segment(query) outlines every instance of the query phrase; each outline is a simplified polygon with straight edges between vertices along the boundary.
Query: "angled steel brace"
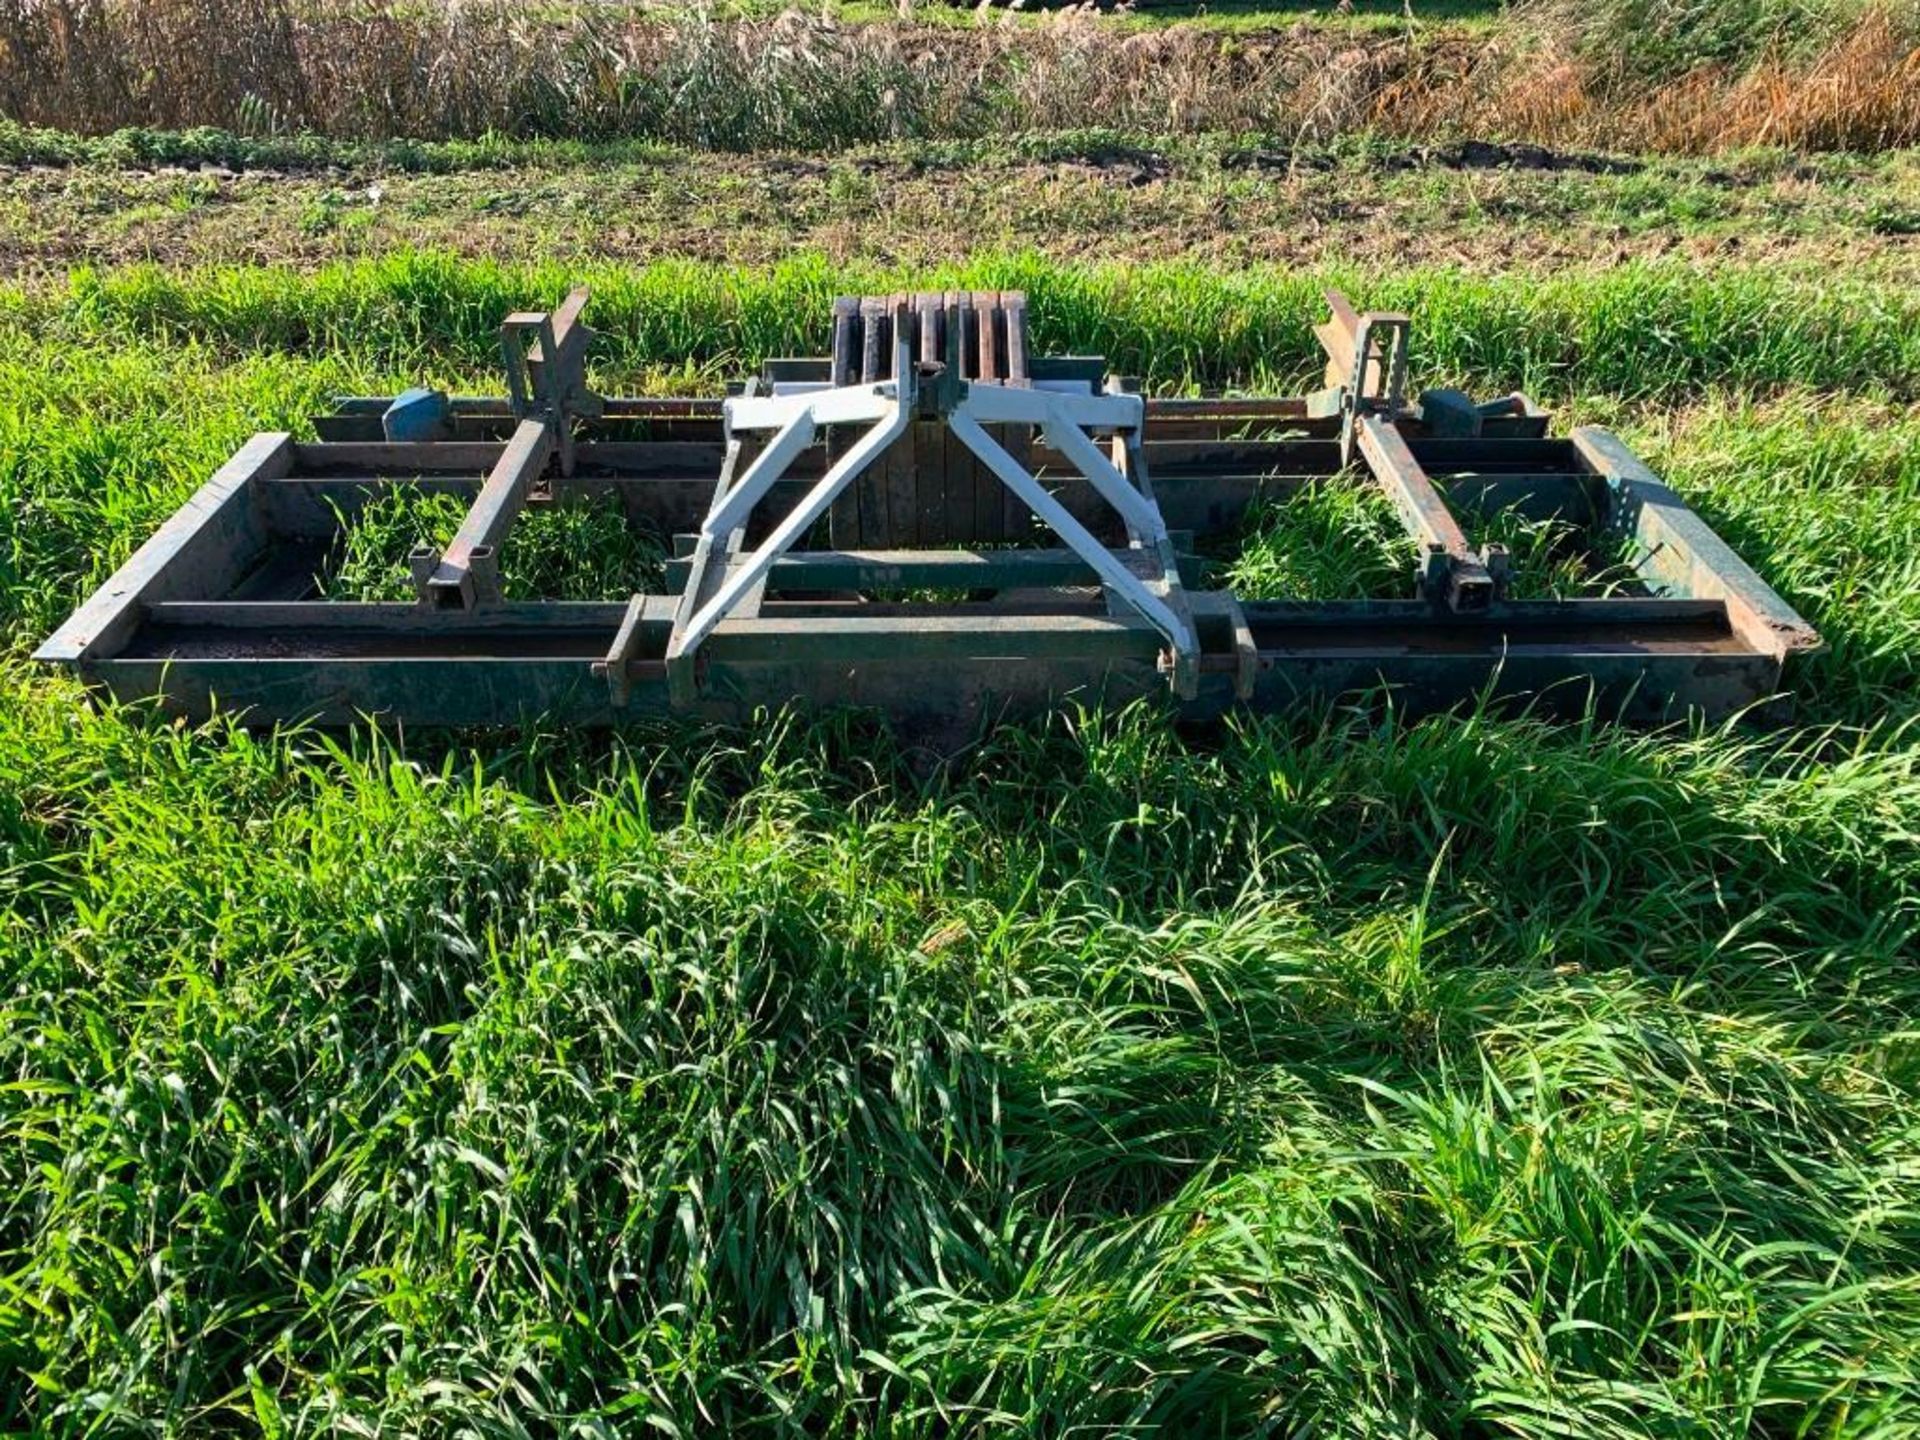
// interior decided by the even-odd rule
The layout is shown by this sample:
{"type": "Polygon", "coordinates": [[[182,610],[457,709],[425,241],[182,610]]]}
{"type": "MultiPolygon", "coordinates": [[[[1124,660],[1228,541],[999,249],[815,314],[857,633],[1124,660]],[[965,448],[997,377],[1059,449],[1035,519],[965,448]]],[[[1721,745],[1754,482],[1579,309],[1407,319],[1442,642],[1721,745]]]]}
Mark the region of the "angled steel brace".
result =
{"type": "MultiPolygon", "coordinates": [[[[1094,537],[963,409],[948,416],[949,429],[1095,572],[1110,591],[1160,631],[1170,646],[1175,692],[1189,699],[1197,691],[1199,643],[1190,618],[1181,614],[1094,537]]],[[[1112,477],[1114,494],[1124,491],[1137,501],[1142,499],[1095,450],[1093,455],[1112,477]]],[[[1150,527],[1164,540],[1167,532],[1157,512],[1148,505],[1150,527]]],[[[1087,476],[1104,496],[1110,490],[1095,473],[1087,476]]],[[[1177,567],[1167,588],[1170,594],[1180,594],[1177,567]]]]}
{"type": "MultiPolygon", "coordinates": [[[[1168,642],[1175,691],[1186,698],[1197,692],[1200,642],[1184,603],[1171,539],[1157,507],[1088,439],[1088,428],[1137,437],[1144,420],[1144,402],[1137,396],[1121,394],[1079,395],[973,382],[944,417],[950,430],[1099,577],[1113,597],[1145,618],[1168,642]],[[982,428],[982,424],[1034,424],[1119,514],[1136,543],[1155,552],[1164,572],[1158,581],[1145,581],[1104,546],[982,428]]],[[[719,488],[697,539],[683,603],[666,655],[669,675],[682,699],[693,693],[692,660],[705,639],[763,585],[774,566],[829,508],[835,498],[904,433],[915,405],[916,377],[907,345],[896,344],[895,381],[782,396],[746,396],[727,401],[725,413],[730,446],[741,432],[774,431],[774,438],[733,485],[719,488]],[[736,542],[753,512],[824,426],[871,421],[871,425],[760,544],[742,560],[735,558],[736,542]]]]}
{"type": "Polygon", "coordinates": [[[1082,559],[1099,574],[1109,593],[1153,624],[1169,642],[1175,693],[1189,697],[1197,686],[1199,645],[1190,617],[1185,613],[1176,559],[1166,525],[1156,503],[1117,468],[1085,432],[1089,429],[1112,431],[1136,449],[1146,410],[1141,396],[1122,393],[1075,394],[972,383],[947,420],[951,431],[1082,559]],[[1154,552],[1162,564],[1161,594],[1122,563],[1061,506],[983,427],[982,423],[1032,423],[1115,510],[1138,545],[1154,552]]]}
{"type": "Polygon", "coordinates": [[[911,415],[916,380],[906,345],[896,345],[896,379],[872,386],[854,386],[785,397],[747,397],[726,402],[725,413],[730,449],[738,444],[736,432],[774,429],[775,437],[731,487],[719,487],[700,531],[682,612],[678,615],[666,655],[669,677],[679,697],[689,696],[694,688],[691,666],[699,646],[750,594],[758,591],[775,562],[824,514],[836,496],[905,431],[911,415]],[[872,421],[871,425],[746,559],[734,567],[725,558],[754,510],[826,424],[872,421]],[[714,572],[716,558],[728,568],[714,572]]]}
{"type": "MultiPolygon", "coordinates": [[[[731,572],[716,593],[691,616],[669,653],[669,660],[694,649],[747,593],[760,583],[774,564],[825,512],[834,497],[905,430],[906,408],[898,401],[836,462],[758,548],[731,572]]],[[[724,535],[739,527],[746,515],[743,510],[734,525],[710,520],[709,527],[724,535]]],[[[781,472],[770,469],[758,480],[762,496],[781,472]]],[[[746,482],[729,500],[742,499],[749,493],[746,482]]],[[[755,481],[752,471],[762,468],[757,461],[747,480],[755,481]]]]}

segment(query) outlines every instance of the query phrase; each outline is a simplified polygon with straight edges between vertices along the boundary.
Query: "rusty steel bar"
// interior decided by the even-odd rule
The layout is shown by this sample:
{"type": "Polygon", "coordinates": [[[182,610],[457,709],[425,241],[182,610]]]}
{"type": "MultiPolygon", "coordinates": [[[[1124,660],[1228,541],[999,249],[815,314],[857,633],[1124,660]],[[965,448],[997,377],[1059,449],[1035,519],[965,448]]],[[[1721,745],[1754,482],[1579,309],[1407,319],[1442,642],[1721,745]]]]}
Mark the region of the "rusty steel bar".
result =
{"type": "Polygon", "coordinates": [[[468,609],[500,599],[498,550],[554,451],[553,430],[542,420],[523,420],[491,470],[459,531],[443,553],[436,556],[430,548],[416,551],[412,557],[417,588],[423,603],[438,609],[468,609]]]}
{"type": "Polygon", "coordinates": [[[1473,549],[1442,497],[1395,427],[1373,415],[1359,416],[1357,436],[1360,449],[1375,479],[1393,502],[1408,533],[1422,547],[1421,586],[1428,596],[1457,612],[1486,610],[1495,598],[1496,579],[1482,555],[1473,549]]]}

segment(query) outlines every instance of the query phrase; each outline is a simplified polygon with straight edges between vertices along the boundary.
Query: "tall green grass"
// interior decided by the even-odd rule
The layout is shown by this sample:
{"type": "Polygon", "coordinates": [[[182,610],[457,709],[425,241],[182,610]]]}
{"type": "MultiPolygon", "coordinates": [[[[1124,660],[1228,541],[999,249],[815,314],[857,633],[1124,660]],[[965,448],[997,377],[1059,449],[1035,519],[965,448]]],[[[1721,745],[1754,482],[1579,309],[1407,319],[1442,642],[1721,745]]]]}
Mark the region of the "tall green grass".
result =
{"type": "MultiPolygon", "coordinates": [[[[637,591],[662,592],[665,582],[663,538],[630,521],[616,497],[566,498],[531,506],[516,520],[511,545],[500,557],[502,592],[507,599],[624,600],[637,591]]],[[[455,537],[471,503],[460,497],[402,487],[376,498],[344,523],[315,575],[316,590],[323,598],[362,601],[414,600],[416,593],[409,566],[410,553],[424,545],[442,551],[455,537]]]]}
{"type": "Polygon", "coordinates": [[[1333,711],[1238,726],[1213,750],[1186,747],[1151,715],[1004,734],[946,777],[919,784],[884,737],[834,726],[451,751],[173,731],[72,714],[59,686],[0,717],[9,903],[0,1241],[13,1301],[0,1315],[13,1425],[550,1434],[593,1425],[943,1434],[959,1428],[1542,1434],[1895,1433],[1918,1394],[1912,1055],[1915,753],[1437,720],[1403,727],[1333,711]]]}
{"type": "MultiPolygon", "coordinates": [[[[13,347],[0,371],[0,1165],[0,1430],[53,1434],[1222,1434],[1887,1437],[1911,1434],[1920,1399],[1920,791],[1917,552],[1920,428],[1897,364],[1849,372],[1846,356],[1900,356],[1900,293],[1860,312],[1812,311],[1757,271],[1707,275],[1689,309],[1679,269],[1560,279],[1523,298],[1437,271],[1396,293],[1432,335],[1429,362],[1486,391],[1528,371],[1569,389],[1573,412],[1615,422],[1823,629],[1831,649],[1800,676],[1802,729],[1638,732],[1478,712],[1408,722],[1370,696],[1184,736],[1151,708],[1002,729],[939,770],[864,716],[515,736],[257,734],[93,709],[21,654],[255,427],[293,425],[332,391],[477,380],[501,305],[558,293],[561,275],[428,261],[293,277],[88,276],[68,291],[9,291],[13,347]],[[1525,314],[1564,318],[1562,333],[1519,339],[1525,314]],[[1707,384],[1719,364],[1764,389],[1767,396],[1707,384]]],[[[1153,295],[1178,333],[1162,381],[1292,372],[1252,339],[1305,326],[1307,280],[1029,268],[1049,340],[1100,339],[1093,298],[1153,295]]],[[[658,367],[689,336],[704,367],[787,347],[775,296],[834,287],[803,267],[762,282],[726,275],[673,308],[666,269],[613,288],[609,368],[690,385],[658,367]]],[[[1401,574],[1365,492],[1326,487],[1290,514],[1258,518],[1239,565],[1276,594],[1327,591],[1401,574]]],[[[424,513],[377,513],[336,571],[357,594],[379,592],[424,513]]]]}
{"type": "Polygon", "coordinates": [[[74,273],[67,284],[0,288],[0,316],[33,335],[206,341],[232,350],[346,351],[401,365],[428,354],[472,367],[492,367],[500,318],[511,310],[558,301],[573,283],[590,283],[602,366],[613,373],[741,371],[769,355],[825,353],[832,297],[912,287],[1022,289],[1029,293],[1038,352],[1105,354],[1119,370],[1158,384],[1303,384],[1322,366],[1310,327],[1325,315],[1321,289],[1338,284],[1360,305],[1413,313],[1421,374],[1466,376],[1553,393],[1603,391],[1631,398],[1674,397],[1709,386],[1809,385],[1909,397],[1920,392],[1920,287],[1784,279],[1764,267],[1644,263],[1531,277],[1522,285],[1439,267],[1380,273],[1253,268],[1231,273],[1179,262],[1133,265],[1071,264],[1031,255],[994,257],[914,275],[807,254],[763,271],[668,261],[640,267],[521,265],[409,253],[300,272],[252,266],[179,272],[151,267],[74,273]]]}
{"type": "MultiPolygon", "coordinates": [[[[1283,502],[1262,505],[1249,515],[1224,570],[1224,584],[1244,599],[1327,600],[1345,598],[1401,598],[1409,593],[1419,553],[1383,492],[1365,480],[1346,476],[1309,484],[1283,502]]],[[[1639,581],[1631,566],[1630,546],[1625,540],[1590,536],[1585,529],[1561,518],[1531,519],[1503,509],[1486,515],[1460,514],[1463,531],[1474,546],[1504,546],[1510,562],[1506,593],[1515,600],[1638,593],[1639,581]]]]}
{"type": "Polygon", "coordinates": [[[1694,410],[1642,421],[1628,428],[1641,450],[1687,493],[1718,531],[1806,613],[1818,616],[1828,648],[1811,666],[1804,685],[1820,704],[1866,717],[1882,712],[1909,713],[1920,692],[1920,408],[1890,409],[1801,392],[1764,404],[1720,397],[1694,410]]]}

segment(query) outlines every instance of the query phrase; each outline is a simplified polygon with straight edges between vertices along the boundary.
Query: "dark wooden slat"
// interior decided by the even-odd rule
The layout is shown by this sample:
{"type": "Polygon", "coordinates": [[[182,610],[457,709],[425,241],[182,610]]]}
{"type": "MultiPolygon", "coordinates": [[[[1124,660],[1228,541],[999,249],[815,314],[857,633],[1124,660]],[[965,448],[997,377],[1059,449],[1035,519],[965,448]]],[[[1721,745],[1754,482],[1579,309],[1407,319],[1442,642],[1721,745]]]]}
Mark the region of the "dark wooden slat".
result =
{"type": "MultiPolygon", "coordinates": [[[[864,318],[861,301],[854,296],[835,300],[832,383],[837,387],[851,386],[861,377],[864,367],[864,348],[861,335],[864,318]]],[[[861,505],[858,479],[836,497],[830,506],[828,520],[829,532],[834,544],[857,545],[861,536],[861,505]]],[[[835,449],[843,449],[845,441],[840,441],[835,449]]]]}
{"type": "Polygon", "coordinates": [[[860,383],[869,385],[877,383],[884,375],[883,344],[881,334],[882,301],[877,297],[863,297],[860,302],[860,312],[862,332],[862,356],[860,383]]]}
{"type": "Polygon", "coordinates": [[[1002,292],[1001,307],[1005,317],[1006,337],[1007,373],[1010,384],[1022,387],[1030,385],[1028,338],[1027,297],[1023,292],[1002,292]]]}
{"type": "Polygon", "coordinates": [[[920,292],[914,296],[918,345],[917,358],[924,364],[938,363],[941,358],[939,317],[941,312],[940,297],[932,292],[920,292]]]}
{"type": "MultiPolygon", "coordinates": [[[[920,542],[918,479],[916,472],[914,438],[910,429],[888,447],[873,467],[884,489],[887,521],[886,536],[882,543],[912,545],[920,542]]],[[[889,298],[889,330],[912,312],[911,297],[903,293],[889,298]]],[[[895,348],[895,338],[889,333],[889,351],[895,348]]]]}
{"type": "MultiPolygon", "coordinates": [[[[935,421],[914,421],[901,444],[911,446],[917,534],[926,544],[941,543],[952,539],[945,534],[945,497],[948,433],[944,423],[935,421]]],[[[915,295],[919,329],[919,359],[924,363],[939,363],[942,357],[941,342],[943,311],[941,296],[930,291],[915,295]]]]}
{"type": "Polygon", "coordinates": [[[858,336],[861,311],[859,299],[853,297],[841,297],[834,302],[831,383],[838,388],[854,384],[861,364],[861,353],[858,336]]]}
{"type": "Polygon", "coordinates": [[[974,319],[969,292],[949,291],[946,295],[946,306],[951,336],[958,337],[950,342],[957,347],[959,374],[970,379],[977,374],[977,338],[974,328],[974,319]]]}
{"type": "Polygon", "coordinates": [[[996,381],[1004,376],[1000,352],[1000,335],[995,332],[1003,323],[998,312],[998,296],[996,292],[973,292],[972,303],[976,316],[978,355],[978,379],[996,381]]]}

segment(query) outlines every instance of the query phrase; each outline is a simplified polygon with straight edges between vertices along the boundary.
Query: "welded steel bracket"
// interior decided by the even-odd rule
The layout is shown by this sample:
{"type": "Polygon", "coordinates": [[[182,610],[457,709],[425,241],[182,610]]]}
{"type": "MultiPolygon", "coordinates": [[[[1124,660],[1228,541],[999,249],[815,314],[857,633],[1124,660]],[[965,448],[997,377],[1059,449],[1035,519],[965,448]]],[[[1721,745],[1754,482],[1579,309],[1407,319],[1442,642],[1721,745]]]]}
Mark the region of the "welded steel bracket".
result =
{"type": "MultiPolygon", "coordinates": [[[[1089,438],[1087,429],[1107,430],[1136,446],[1144,421],[1144,404],[1136,394],[1078,395],[970,382],[946,419],[949,430],[1098,575],[1111,598],[1148,621],[1168,642],[1164,660],[1176,693],[1190,698],[1197,686],[1199,647],[1167,526],[1151,494],[1136,487],[1089,438]],[[1159,575],[1145,580],[1104,546],[982,427],[1009,423],[1034,425],[1121,518],[1132,545],[1146,550],[1158,561],[1159,575]]],[[[1134,474],[1145,474],[1143,461],[1134,474]]]]}
{"type": "Polygon", "coordinates": [[[514,312],[501,326],[501,347],[509,404],[515,419],[539,418],[551,428],[556,441],[561,474],[570,477],[576,468],[574,430],[576,420],[597,418],[604,414],[604,401],[588,387],[585,372],[586,353],[593,335],[580,318],[590,293],[584,286],[572,291],[555,312],[514,312]]]}
{"type": "Polygon", "coordinates": [[[1343,460],[1351,463],[1356,443],[1356,426],[1365,415],[1397,415],[1404,409],[1410,336],[1409,317],[1395,312],[1356,312],[1341,292],[1330,289],[1324,293],[1331,312],[1329,320],[1313,330],[1328,358],[1325,381],[1328,388],[1309,399],[1309,412],[1339,418],[1343,460]]]}
{"type": "MultiPolygon", "coordinates": [[[[918,404],[921,378],[903,323],[896,328],[892,380],[783,395],[748,394],[726,400],[723,409],[728,450],[721,479],[696,541],[689,577],[665,656],[669,686],[677,703],[691,703],[698,693],[697,654],[710,635],[731,618],[751,622],[772,567],[827,513],[837,496],[902,436],[918,404]],[[826,427],[863,424],[868,426],[757,546],[744,548],[753,512],[826,427]],[[770,433],[772,438],[735,480],[743,436],[770,433]]],[[[1167,645],[1164,662],[1177,695],[1197,694],[1200,649],[1167,528],[1150,495],[1135,487],[1087,435],[1090,429],[1138,441],[1145,407],[1139,396],[1050,391],[974,380],[956,385],[935,365],[925,377],[936,382],[926,399],[950,432],[1093,572],[1117,607],[1137,613],[1161,634],[1167,645]],[[1132,546],[1149,551],[1159,572],[1148,579],[1100,542],[984,428],[988,425],[1033,425],[1121,518],[1132,546]]]]}

